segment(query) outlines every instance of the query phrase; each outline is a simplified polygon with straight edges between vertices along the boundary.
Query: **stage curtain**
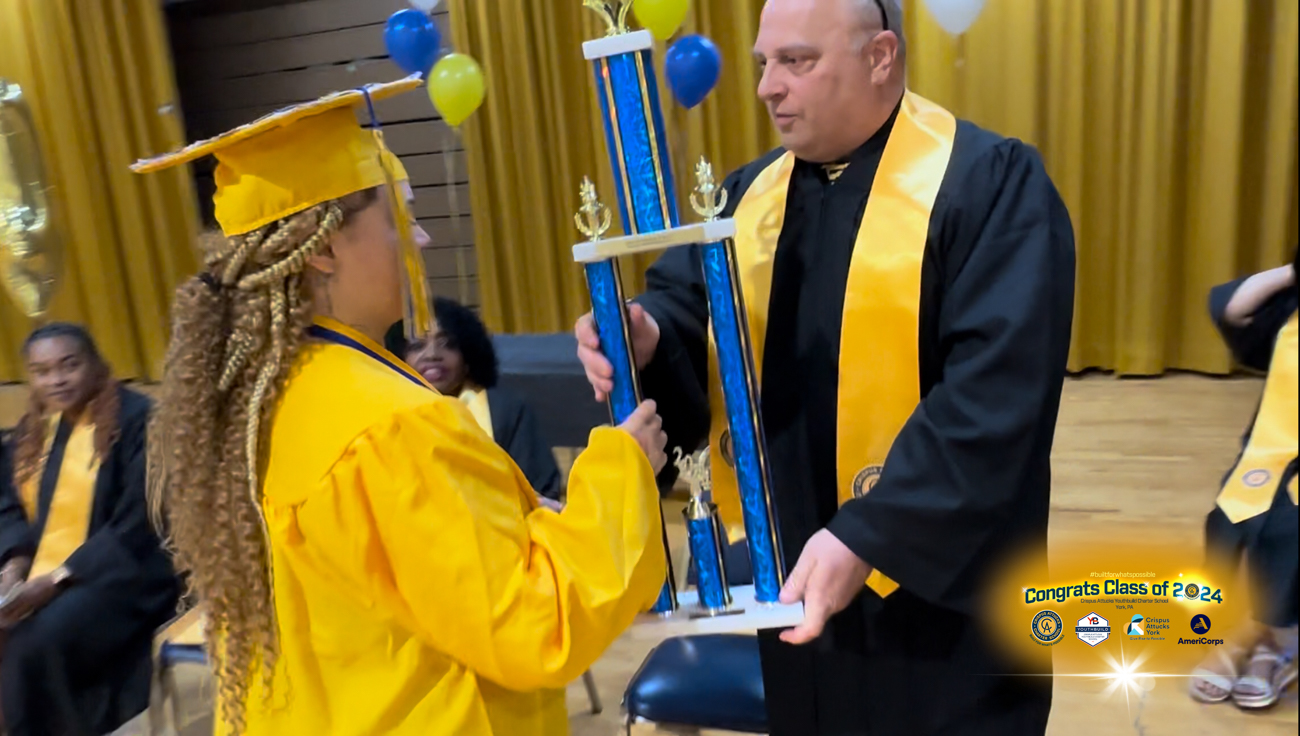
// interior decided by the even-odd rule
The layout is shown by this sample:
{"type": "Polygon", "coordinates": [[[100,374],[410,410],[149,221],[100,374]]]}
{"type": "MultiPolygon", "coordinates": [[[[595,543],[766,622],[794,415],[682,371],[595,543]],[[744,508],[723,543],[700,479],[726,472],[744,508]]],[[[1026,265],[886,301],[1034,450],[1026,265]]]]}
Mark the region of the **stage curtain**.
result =
{"type": "MultiPolygon", "coordinates": [[[[1101,368],[1127,375],[1154,375],[1173,368],[1224,374],[1232,364],[1206,315],[1205,294],[1217,282],[1287,262],[1297,242],[1297,3],[1293,0],[1087,0],[990,0],[972,29],[957,39],[942,31],[920,1],[904,3],[910,87],[976,123],[1036,145],[1070,209],[1078,238],[1077,311],[1071,369],[1101,368]]],[[[588,305],[581,271],[570,259],[579,180],[590,173],[607,204],[613,196],[590,71],[581,54],[581,41],[599,36],[599,28],[578,0],[454,0],[451,5],[455,43],[484,62],[489,86],[487,105],[466,127],[485,317],[494,328],[514,332],[567,330],[588,305]]],[[[688,195],[691,166],[703,154],[723,173],[775,146],[775,136],[754,91],[757,79],[751,51],[762,3],[696,0],[683,33],[702,32],[717,41],[724,58],[722,82],[711,98],[693,112],[670,106],[667,118],[679,191],[688,195]]],[[[634,289],[648,259],[626,259],[623,272],[634,289]]]]}
{"type": "MultiPolygon", "coordinates": [[[[198,260],[194,244],[198,226],[191,180],[186,168],[141,177],[127,168],[134,159],[172,149],[184,141],[161,3],[132,0],[0,0],[0,76],[21,84],[32,110],[50,192],[54,229],[64,248],[63,273],[49,318],[86,324],[119,377],[153,381],[160,375],[168,334],[168,308],[176,282],[196,269],[198,260]]],[[[0,381],[23,380],[20,342],[34,325],[5,297],[0,297],[0,381]]]]}

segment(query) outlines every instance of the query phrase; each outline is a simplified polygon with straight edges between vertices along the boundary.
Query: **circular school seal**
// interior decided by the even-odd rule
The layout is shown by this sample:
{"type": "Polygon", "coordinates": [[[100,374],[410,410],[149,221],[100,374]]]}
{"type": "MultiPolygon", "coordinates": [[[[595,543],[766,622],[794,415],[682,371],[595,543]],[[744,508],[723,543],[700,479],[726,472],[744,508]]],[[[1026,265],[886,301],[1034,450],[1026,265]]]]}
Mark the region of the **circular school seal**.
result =
{"type": "Polygon", "coordinates": [[[1063,626],[1061,618],[1052,610],[1043,610],[1036,614],[1032,622],[1031,631],[1036,642],[1045,646],[1054,645],[1061,640],[1063,633],[1063,626]]]}
{"type": "Polygon", "coordinates": [[[1200,587],[1194,583],[1188,583],[1185,588],[1185,592],[1186,598],[1190,600],[1198,597],[1201,591],[1200,587]]]}
{"type": "Polygon", "coordinates": [[[860,498],[866,495],[874,486],[877,482],[883,470],[883,466],[879,465],[872,465],[864,468],[857,473],[852,483],[852,493],[854,498],[860,498]]]}
{"type": "Polygon", "coordinates": [[[731,435],[729,430],[724,430],[720,438],[721,452],[721,457],[729,468],[735,468],[733,443],[731,435]]]}
{"type": "Polygon", "coordinates": [[[1245,485],[1252,488],[1258,488],[1263,486],[1268,483],[1271,478],[1271,473],[1267,470],[1261,469],[1257,469],[1248,472],[1244,475],[1242,480],[1245,485]]]}

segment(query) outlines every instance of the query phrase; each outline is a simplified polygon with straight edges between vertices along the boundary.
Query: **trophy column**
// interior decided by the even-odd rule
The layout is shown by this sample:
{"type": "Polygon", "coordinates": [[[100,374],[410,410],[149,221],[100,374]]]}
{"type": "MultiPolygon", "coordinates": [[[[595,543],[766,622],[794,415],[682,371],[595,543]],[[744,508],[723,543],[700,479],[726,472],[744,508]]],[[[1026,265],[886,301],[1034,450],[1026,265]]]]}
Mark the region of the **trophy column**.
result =
{"type": "Polygon", "coordinates": [[[697,577],[696,590],[699,610],[690,615],[714,616],[727,613],[733,602],[728,582],[724,550],[725,535],[716,506],[706,496],[710,491],[710,474],[707,448],[691,456],[683,456],[679,447],[675,463],[681,475],[690,482],[692,496],[683,512],[693,564],[697,577]]]}
{"type": "MultiPolygon", "coordinates": [[[[584,44],[584,56],[592,63],[603,119],[608,152],[616,186],[619,211],[626,235],[637,235],[664,231],[679,224],[669,157],[652,58],[652,35],[646,31],[614,35],[584,44]]],[[[585,272],[593,308],[593,315],[603,351],[614,367],[614,387],[610,400],[613,422],[620,423],[635,410],[642,397],[631,345],[626,305],[615,257],[585,263],[585,272]]],[[[590,228],[600,224],[594,190],[589,181],[584,182],[580,230],[594,241],[601,235],[590,228]]],[[[666,614],[677,610],[676,590],[670,563],[668,577],[652,612],[666,614]]],[[[666,529],[662,532],[667,552],[666,529]]]]}
{"type": "MultiPolygon", "coordinates": [[[[725,404],[734,465],[753,577],[754,599],[759,604],[776,604],[785,579],[785,571],[771,490],[770,472],[758,401],[759,392],[743,292],[735,272],[736,262],[734,243],[731,237],[702,244],[700,253],[720,378],[725,404]]],[[[696,170],[697,187],[691,198],[692,208],[708,222],[714,221],[726,206],[726,191],[717,189],[710,164],[701,159],[696,170]]]]}

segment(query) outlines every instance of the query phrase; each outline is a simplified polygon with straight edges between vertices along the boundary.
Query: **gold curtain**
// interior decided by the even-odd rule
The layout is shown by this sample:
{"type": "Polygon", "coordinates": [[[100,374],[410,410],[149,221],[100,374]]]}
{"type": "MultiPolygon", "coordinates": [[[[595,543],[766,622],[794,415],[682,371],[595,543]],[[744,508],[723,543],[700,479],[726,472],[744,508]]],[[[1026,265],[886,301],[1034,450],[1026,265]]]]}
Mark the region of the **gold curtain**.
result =
{"type": "MultiPolygon", "coordinates": [[[[1078,248],[1077,310],[1071,369],[1102,368],[1130,375],[1150,375],[1176,368],[1223,374],[1232,366],[1206,315],[1205,298],[1211,285],[1288,261],[1297,243],[1297,2],[1291,0],[990,0],[973,28],[953,39],[934,22],[922,2],[904,3],[910,87],[976,123],[1036,145],[1072,213],[1078,248]]],[[[483,61],[490,85],[486,106],[467,126],[472,196],[485,316],[495,329],[513,332],[566,330],[588,306],[582,273],[570,260],[577,186],[583,174],[592,174],[606,203],[614,198],[589,68],[581,57],[581,41],[598,36],[598,27],[578,0],[454,0],[451,4],[455,45],[483,61]]],[[[685,186],[690,165],[703,154],[726,172],[772,148],[777,142],[754,90],[758,79],[751,55],[761,1],[696,0],[683,32],[708,34],[719,46],[724,57],[722,82],[709,100],[692,112],[665,101],[676,176],[685,186]]],[[[634,288],[648,259],[628,259],[623,268],[634,288]]]]}
{"type": "MultiPolygon", "coordinates": [[[[44,163],[56,235],[64,248],[63,273],[49,318],[85,323],[119,377],[151,380],[159,377],[168,335],[168,307],[175,284],[198,267],[193,245],[198,229],[191,179],[184,168],[145,177],[131,173],[127,166],[137,158],[172,149],[184,141],[171,62],[171,54],[160,3],[153,0],[0,0],[0,76],[20,83],[31,106],[44,163]]],[[[22,380],[21,341],[34,325],[5,297],[0,297],[0,381],[22,380]]]]}

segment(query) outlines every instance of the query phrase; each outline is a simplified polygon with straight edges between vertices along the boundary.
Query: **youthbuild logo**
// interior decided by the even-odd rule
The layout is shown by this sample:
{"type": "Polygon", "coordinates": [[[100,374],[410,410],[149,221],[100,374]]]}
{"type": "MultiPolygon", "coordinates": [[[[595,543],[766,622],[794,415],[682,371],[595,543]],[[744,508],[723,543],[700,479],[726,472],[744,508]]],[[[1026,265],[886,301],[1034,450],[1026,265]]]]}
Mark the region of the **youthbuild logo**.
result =
{"type": "Polygon", "coordinates": [[[1095,646],[1108,638],[1111,630],[1108,620],[1093,612],[1078,620],[1075,630],[1078,638],[1091,646],[1095,646]]]}

